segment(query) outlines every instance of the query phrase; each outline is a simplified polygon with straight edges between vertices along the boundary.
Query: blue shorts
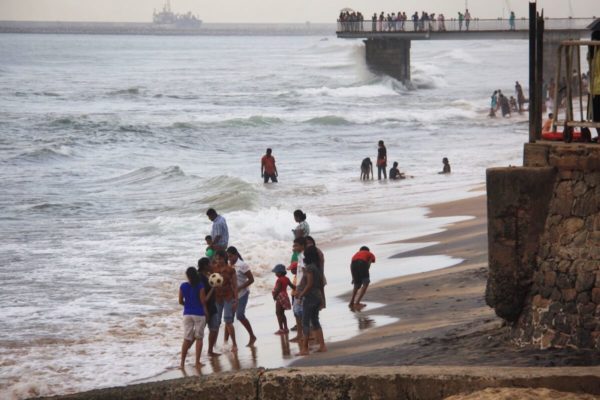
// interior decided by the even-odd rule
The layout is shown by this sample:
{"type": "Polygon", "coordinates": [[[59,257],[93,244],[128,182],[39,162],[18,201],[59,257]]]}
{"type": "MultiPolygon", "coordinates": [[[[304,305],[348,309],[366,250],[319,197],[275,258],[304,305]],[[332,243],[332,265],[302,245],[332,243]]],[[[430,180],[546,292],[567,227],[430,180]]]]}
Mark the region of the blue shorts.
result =
{"type": "Polygon", "coordinates": [[[245,312],[249,297],[249,291],[247,291],[243,296],[238,299],[238,302],[236,312],[236,316],[237,320],[241,321],[246,320],[245,313],[245,312]]]}
{"type": "Polygon", "coordinates": [[[222,319],[226,323],[233,323],[234,319],[234,315],[232,305],[233,300],[226,300],[221,303],[216,303],[217,309],[218,321],[220,325],[222,319]]]}
{"type": "Polygon", "coordinates": [[[209,331],[218,331],[221,323],[220,316],[218,312],[218,311],[211,315],[208,321],[208,325],[209,331]]]}
{"type": "Polygon", "coordinates": [[[297,318],[302,318],[303,312],[303,301],[304,300],[295,298],[294,300],[293,309],[294,316],[297,318]]]}

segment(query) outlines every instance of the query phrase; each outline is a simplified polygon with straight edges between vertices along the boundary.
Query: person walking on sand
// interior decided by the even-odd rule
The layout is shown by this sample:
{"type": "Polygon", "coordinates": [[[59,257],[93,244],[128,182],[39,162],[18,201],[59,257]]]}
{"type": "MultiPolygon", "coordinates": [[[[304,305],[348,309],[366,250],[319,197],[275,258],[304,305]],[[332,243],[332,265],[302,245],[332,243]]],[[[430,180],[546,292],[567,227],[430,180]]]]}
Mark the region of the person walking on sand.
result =
{"type": "Polygon", "coordinates": [[[294,219],[298,224],[295,229],[292,229],[295,238],[304,237],[308,236],[310,233],[310,227],[306,220],[307,216],[302,210],[298,209],[293,212],[294,219]]]}
{"type": "Polygon", "coordinates": [[[246,329],[249,335],[249,340],[247,347],[251,346],[256,342],[256,338],[249,320],[245,317],[245,312],[250,292],[248,287],[254,283],[254,278],[249,266],[243,259],[236,248],[231,246],[227,249],[227,253],[230,266],[235,269],[237,282],[237,305],[235,313],[237,319],[246,329]]]}
{"type": "Polygon", "coordinates": [[[272,155],[272,151],[271,147],[266,149],[266,154],[262,157],[261,162],[261,175],[264,179],[264,183],[268,183],[270,178],[273,183],[277,183],[278,172],[275,163],[275,159],[272,155]]]}
{"type": "Polygon", "coordinates": [[[215,251],[222,250],[224,251],[227,248],[229,239],[227,222],[223,216],[217,214],[216,210],[212,208],[207,210],[206,214],[212,223],[212,228],[211,232],[212,240],[212,246],[215,251]]]}
{"type": "Polygon", "coordinates": [[[358,252],[354,254],[351,260],[351,270],[353,289],[352,297],[349,303],[349,307],[354,310],[355,309],[359,310],[367,306],[361,302],[367,290],[370,283],[370,275],[369,273],[370,265],[376,261],[375,255],[373,254],[367,246],[362,246],[358,252]]]}
{"type": "Polygon", "coordinates": [[[206,302],[207,310],[206,308],[207,319],[206,319],[209,331],[208,342],[208,349],[207,354],[212,357],[221,355],[213,351],[217,339],[220,323],[218,319],[219,318],[215,301],[215,288],[211,287],[208,279],[212,272],[211,269],[211,262],[209,258],[205,257],[199,259],[197,263],[198,274],[201,282],[205,290],[206,298],[206,302]]]}
{"type": "Polygon", "coordinates": [[[295,290],[295,287],[286,275],[287,271],[285,265],[279,264],[274,267],[272,271],[277,277],[274,289],[273,289],[272,293],[276,306],[276,315],[279,327],[279,330],[274,333],[280,335],[287,334],[289,331],[287,324],[287,319],[284,312],[291,309],[291,304],[287,289],[288,286],[295,290]]]}
{"type": "Polygon", "coordinates": [[[378,169],[378,180],[381,180],[382,173],[385,180],[386,178],[387,180],[387,174],[386,170],[387,164],[387,150],[384,144],[384,140],[379,140],[378,145],[377,167],[378,169]]]}
{"type": "Polygon", "coordinates": [[[311,327],[314,331],[314,335],[319,347],[317,352],[326,352],[327,348],[324,342],[324,338],[322,329],[319,319],[319,313],[324,301],[322,294],[323,283],[322,274],[318,266],[319,260],[318,253],[315,246],[306,248],[304,255],[305,271],[302,280],[302,287],[299,292],[298,297],[303,303],[302,327],[304,335],[300,343],[300,352],[296,355],[309,355],[309,338],[311,331],[311,327]]]}
{"type": "Polygon", "coordinates": [[[187,281],[181,284],[179,290],[179,304],[183,306],[184,337],[181,350],[181,357],[180,368],[184,370],[186,357],[189,349],[196,340],[196,344],[195,365],[197,368],[201,366],[200,359],[203,343],[204,330],[206,323],[206,312],[207,308],[206,301],[205,289],[201,282],[196,269],[190,266],[186,271],[187,281]]]}
{"type": "Polygon", "coordinates": [[[234,328],[233,324],[237,306],[237,287],[236,272],[232,267],[227,264],[227,253],[222,250],[218,250],[214,257],[215,262],[213,266],[213,272],[218,273],[224,278],[221,286],[215,288],[216,303],[218,316],[219,325],[223,319],[225,323],[225,329],[227,330],[232,341],[232,351],[237,351],[237,345],[234,328]]]}

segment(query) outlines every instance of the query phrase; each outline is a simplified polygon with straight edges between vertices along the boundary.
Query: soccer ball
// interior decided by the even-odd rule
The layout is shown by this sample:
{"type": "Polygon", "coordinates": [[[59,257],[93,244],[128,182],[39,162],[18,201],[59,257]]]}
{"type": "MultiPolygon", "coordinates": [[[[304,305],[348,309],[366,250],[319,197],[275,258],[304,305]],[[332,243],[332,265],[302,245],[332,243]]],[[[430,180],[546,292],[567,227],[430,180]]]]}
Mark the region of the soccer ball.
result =
{"type": "Polygon", "coordinates": [[[221,274],[217,273],[214,273],[209,276],[209,284],[213,287],[221,287],[223,283],[223,279],[224,280],[221,274]]]}

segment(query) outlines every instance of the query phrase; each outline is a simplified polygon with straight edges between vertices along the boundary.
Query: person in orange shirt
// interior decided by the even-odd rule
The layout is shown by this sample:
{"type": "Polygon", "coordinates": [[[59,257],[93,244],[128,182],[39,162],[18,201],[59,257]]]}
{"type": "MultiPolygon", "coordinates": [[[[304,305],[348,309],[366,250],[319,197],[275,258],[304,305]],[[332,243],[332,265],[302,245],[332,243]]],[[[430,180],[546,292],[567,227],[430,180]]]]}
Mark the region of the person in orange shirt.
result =
{"type": "Polygon", "coordinates": [[[366,306],[366,305],[360,302],[366,292],[370,282],[370,275],[369,273],[370,265],[376,261],[375,255],[371,253],[369,248],[363,245],[358,252],[352,257],[351,265],[352,283],[354,287],[351,299],[349,305],[350,308],[359,310],[366,306]],[[356,298],[357,293],[358,293],[358,297],[356,298]]]}
{"type": "Polygon", "coordinates": [[[277,169],[275,163],[275,159],[272,155],[272,149],[267,147],[266,153],[261,160],[261,175],[264,179],[264,183],[268,183],[269,179],[273,182],[278,182],[277,178],[278,174],[277,169]]]}

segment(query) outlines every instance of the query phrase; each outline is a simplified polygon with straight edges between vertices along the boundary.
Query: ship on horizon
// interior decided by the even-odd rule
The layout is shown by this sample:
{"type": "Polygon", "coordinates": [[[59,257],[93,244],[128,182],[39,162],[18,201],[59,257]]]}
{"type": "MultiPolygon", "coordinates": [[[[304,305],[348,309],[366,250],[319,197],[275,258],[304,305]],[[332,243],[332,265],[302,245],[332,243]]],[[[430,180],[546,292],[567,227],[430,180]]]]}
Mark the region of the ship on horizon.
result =
{"type": "Polygon", "coordinates": [[[153,18],[153,23],[158,26],[178,28],[193,29],[201,28],[202,22],[203,21],[189,11],[184,14],[177,14],[172,11],[170,0],[167,0],[161,11],[158,12],[154,9],[153,18]]]}

